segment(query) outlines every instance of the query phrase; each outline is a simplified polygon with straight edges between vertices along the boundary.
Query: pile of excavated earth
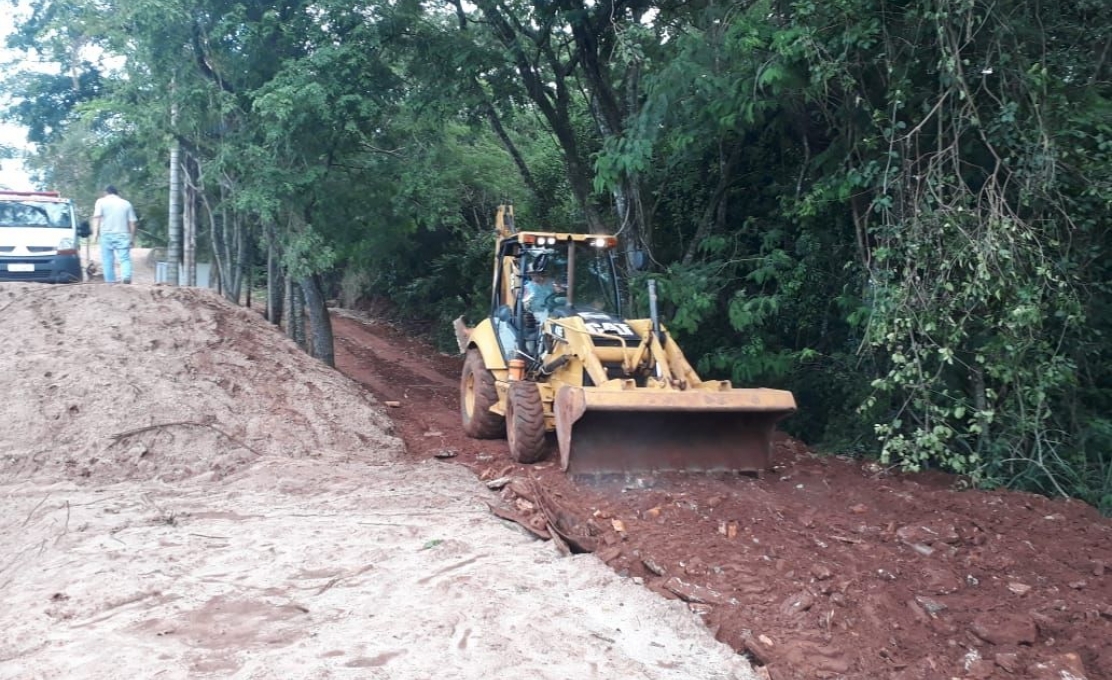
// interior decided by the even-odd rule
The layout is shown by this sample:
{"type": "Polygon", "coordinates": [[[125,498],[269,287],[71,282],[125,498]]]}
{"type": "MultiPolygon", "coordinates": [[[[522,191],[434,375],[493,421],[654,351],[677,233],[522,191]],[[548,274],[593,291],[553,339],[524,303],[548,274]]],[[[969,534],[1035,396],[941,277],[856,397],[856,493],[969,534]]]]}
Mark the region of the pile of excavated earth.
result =
{"type": "Polygon", "coordinates": [[[563,556],[515,524],[497,520],[487,508],[499,498],[463,466],[405,459],[403,444],[373,393],[308,356],[255,313],[232,306],[210,291],[158,286],[0,284],[0,371],[7,391],[0,403],[0,627],[0,678],[66,677],[423,678],[754,678],[747,659],[719,641],[683,601],[665,599],[619,575],[592,555],[563,556]]]}

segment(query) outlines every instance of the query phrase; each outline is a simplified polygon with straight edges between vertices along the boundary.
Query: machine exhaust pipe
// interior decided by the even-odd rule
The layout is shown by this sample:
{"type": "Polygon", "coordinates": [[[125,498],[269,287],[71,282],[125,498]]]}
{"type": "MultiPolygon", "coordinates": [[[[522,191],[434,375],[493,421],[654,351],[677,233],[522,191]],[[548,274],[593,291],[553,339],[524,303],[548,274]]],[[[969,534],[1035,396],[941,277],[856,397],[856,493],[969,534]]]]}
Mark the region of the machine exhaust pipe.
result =
{"type": "Polygon", "coordinates": [[[656,281],[653,279],[649,279],[648,284],[649,303],[650,309],[651,328],[654,335],[663,347],[664,341],[664,337],[661,328],[658,310],[658,302],[656,286],[656,281]]]}

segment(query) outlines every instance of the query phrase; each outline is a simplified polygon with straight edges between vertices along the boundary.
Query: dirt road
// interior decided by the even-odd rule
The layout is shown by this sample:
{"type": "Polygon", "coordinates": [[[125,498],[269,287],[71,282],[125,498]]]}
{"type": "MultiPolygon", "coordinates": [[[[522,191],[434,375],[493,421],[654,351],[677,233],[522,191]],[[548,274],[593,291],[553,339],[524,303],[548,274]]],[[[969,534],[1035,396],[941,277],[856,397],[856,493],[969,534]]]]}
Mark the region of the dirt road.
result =
{"type": "Polygon", "coordinates": [[[474,441],[460,435],[458,408],[459,358],[436,353],[401,329],[335,316],[338,368],[382,399],[400,402],[390,413],[413,461],[449,454],[484,479],[514,478],[502,491],[500,512],[542,533],[554,513],[563,520],[568,536],[593,552],[616,573],[663,597],[683,602],[721,640],[748,657],[771,678],[1033,678],[1112,678],[1112,523],[1084,504],[1018,493],[959,491],[956,479],[941,475],[898,475],[847,457],[814,455],[801,444],[785,439],[775,447],[775,472],[764,477],[688,478],[673,476],[650,487],[587,488],[570,485],[551,463],[520,467],[509,459],[504,441],[474,441]]]}

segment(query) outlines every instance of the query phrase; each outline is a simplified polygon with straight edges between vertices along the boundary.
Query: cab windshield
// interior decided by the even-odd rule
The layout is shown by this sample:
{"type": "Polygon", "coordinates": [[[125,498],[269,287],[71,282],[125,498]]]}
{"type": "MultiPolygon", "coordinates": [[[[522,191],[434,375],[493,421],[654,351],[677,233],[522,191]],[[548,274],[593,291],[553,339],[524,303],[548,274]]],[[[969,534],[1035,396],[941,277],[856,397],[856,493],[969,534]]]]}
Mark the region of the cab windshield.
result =
{"type": "Polygon", "coordinates": [[[525,264],[527,273],[540,268],[554,284],[559,295],[554,306],[568,307],[577,312],[589,311],[620,315],[616,275],[611,252],[608,248],[597,247],[588,243],[575,243],[570,246],[567,242],[552,246],[531,248],[527,251],[525,264]],[[569,277],[569,267],[572,263],[575,269],[569,277]],[[573,289],[566,290],[570,280],[573,289]],[[568,251],[574,247],[574,255],[568,251]]]}
{"type": "Polygon", "coordinates": [[[0,227],[67,228],[72,228],[71,210],[70,205],[66,203],[31,201],[0,201],[0,227]]]}

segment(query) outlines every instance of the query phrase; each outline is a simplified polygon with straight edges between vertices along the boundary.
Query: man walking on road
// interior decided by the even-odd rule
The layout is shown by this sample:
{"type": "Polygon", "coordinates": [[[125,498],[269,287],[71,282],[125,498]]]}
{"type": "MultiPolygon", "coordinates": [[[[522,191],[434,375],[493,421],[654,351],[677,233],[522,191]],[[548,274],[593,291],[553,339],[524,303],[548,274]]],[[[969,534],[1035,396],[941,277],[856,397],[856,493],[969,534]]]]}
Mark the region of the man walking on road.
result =
{"type": "Polygon", "coordinates": [[[117,281],[115,266],[117,261],[119,268],[119,279],[125,284],[131,284],[132,267],[130,250],[133,244],[137,225],[137,219],[132,204],[119,196],[115,186],[110,185],[105,188],[105,195],[96,201],[92,220],[93,238],[100,238],[100,243],[105,283],[113,283],[117,281]]]}

